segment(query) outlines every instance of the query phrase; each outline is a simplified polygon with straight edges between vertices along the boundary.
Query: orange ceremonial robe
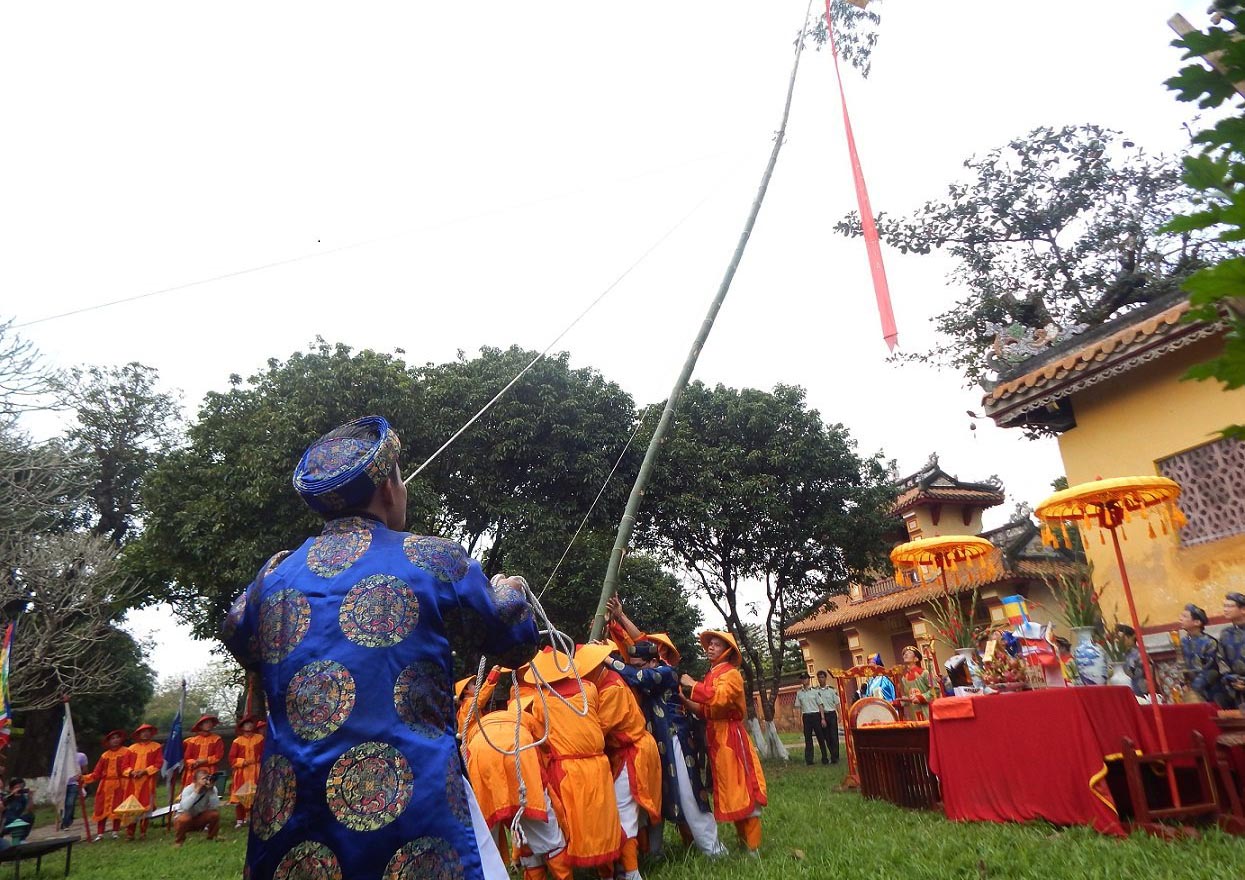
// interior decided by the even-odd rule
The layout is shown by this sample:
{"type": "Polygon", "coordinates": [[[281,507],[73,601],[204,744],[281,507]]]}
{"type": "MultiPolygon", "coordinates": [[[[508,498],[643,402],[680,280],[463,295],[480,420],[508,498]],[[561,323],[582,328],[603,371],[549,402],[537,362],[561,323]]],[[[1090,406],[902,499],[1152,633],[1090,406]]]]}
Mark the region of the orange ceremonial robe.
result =
{"type": "MultiPolygon", "coordinates": [[[[500,823],[509,823],[519,811],[520,805],[518,778],[516,774],[514,756],[500,753],[497,749],[514,752],[516,713],[510,709],[491,712],[473,726],[475,733],[467,747],[467,775],[487,825],[491,828],[500,823]]],[[[523,711],[519,736],[520,747],[525,747],[520,756],[521,773],[526,789],[525,818],[545,823],[548,817],[545,800],[545,783],[539,751],[530,747],[540,736],[531,712],[523,711]]]]}
{"type": "Polygon", "coordinates": [[[115,809],[125,798],[128,785],[127,775],[133,763],[134,755],[128,748],[120,747],[115,749],[106,750],[101,756],[92,772],[83,776],[82,784],[99,783],[95,795],[93,816],[95,820],[102,821],[111,818],[115,809]]]}
{"type": "Polygon", "coordinates": [[[456,728],[460,735],[460,743],[467,744],[475,736],[480,720],[480,713],[487,713],[486,708],[494,693],[497,683],[491,674],[481,684],[479,691],[479,699],[469,698],[463,699],[458,707],[456,728]],[[470,712],[474,703],[478,708],[477,713],[470,712]],[[468,725],[468,714],[472,714],[468,725]]]}
{"type": "Polygon", "coordinates": [[[264,745],[264,736],[257,733],[239,734],[231,745],[229,753],[229,764],[232,774],[229,803],[239,803],[236,793],[243,785],[249,783],[253,786],[258,786],[262,753],[264,745]]]}
{"type": "Polygon", "coordinates": [[[745,714],[744,682],[739,670],[728,662],[720,662],[693,688],[691,699],[700,705],[700,712],[706,720],[706,734],[713,781],[715,819],[723,822],[740,820],[751,816],[757,808],[767,803],[765,778],[753,745],[743,725],[745,714]]]}
{"type": "Polygon", "coordinates": [[[163,748],[161,744],[153,741],[140,741],[127,746],[133,757],[129,775],[130,779],[126,796],[133,796],[148,810],[154,809],[155,793],[157,782],[157,775],[163,763],[163,748]]]}
{"type": "Polygon", "coordinates": [[[599,712],[605,735],[607,756],[610,761],[612,774],[616,780],[624,766],[628,768],[631,793],[638,806],[649,815],[650,824],[661,822],[662,769],[660,756],[656,742],[647,729],[645,717],[631,689],[619,674],[610,669],[602,667],[596,681],[599,693],[599,712]]]}
{"type": "Polygon", "coordinates": [[[213,733],[197,734],[184,740],[184,754],[183,787],[192,783],[195,771],[201,768],[210,773],[215,773],[225,756],[224,745],[221,737],[213,733]],[[195,761],[203,762],[196,766],[195,761]]]}
{"type": "MultiPolygon", "coordinates": [[[[623,835],[614,794],[609,762],[604,753],[605,743],[599,715],[599,699],[596,687],[588,681],[582,681],[587,701],[587,714],[584,718],[550,694],[544,703],[538,698],[531,704],[537,730],[544,732],[548,710],[548,740],[546,744],[550,792],[561,827],[568,840],[566,855],[570,864],[576,867],[611,865],[621,854],[623,835]]],[[[577,709],[584,709],[584,699],[575,680],[563,680],[551,686],[577,709]]]]}

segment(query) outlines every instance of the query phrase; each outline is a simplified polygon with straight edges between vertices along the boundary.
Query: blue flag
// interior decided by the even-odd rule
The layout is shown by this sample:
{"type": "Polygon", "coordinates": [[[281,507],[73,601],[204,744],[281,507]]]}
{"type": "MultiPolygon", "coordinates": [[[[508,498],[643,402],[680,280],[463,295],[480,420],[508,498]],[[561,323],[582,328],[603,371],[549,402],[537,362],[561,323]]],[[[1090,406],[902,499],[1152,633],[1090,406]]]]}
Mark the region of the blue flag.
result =
{"type": "Polygon", "coordinates": [[[183,739],[182,730],[187,685],[183,679],[179,709],[171,725],[167,741],[164,747],[161,771],[161,777],[167,780],[175,773],[180,772],[184,761],[183,739]]]}

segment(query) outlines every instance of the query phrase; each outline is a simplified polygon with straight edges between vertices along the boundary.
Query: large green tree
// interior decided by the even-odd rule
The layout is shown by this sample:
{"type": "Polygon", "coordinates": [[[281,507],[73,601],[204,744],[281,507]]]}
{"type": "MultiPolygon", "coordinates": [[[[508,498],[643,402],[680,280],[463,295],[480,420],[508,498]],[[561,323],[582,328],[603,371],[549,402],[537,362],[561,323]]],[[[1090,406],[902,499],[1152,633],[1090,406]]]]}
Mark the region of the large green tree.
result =
{"type": "MultiPolygon", "coordinates": [[[[565,546],[614,466],[637,425],[632,397],[592,368],[571,369],[566,352],[540,360],[507,394],[425,472],[424,480],[437,494],[444,531],[461,540],[473,554],[479,554],[487,575],[511,568],[510,557],[518,547],[535,544],[541,548],[565,546]]],[[[428,411],[435,414],[442,435],[448,438],[537,356],[535,352],[513,347],[505,350],[484,347],[478,356],[424,367],[418,373],[428,411]]],[[[587,526],[607,525],[627,488],[621,479],[610,483],[587,526]]],[[[619,468],[620,473],[634,473],[640,454],[633,446],[619,468]]]]}
{"type": "MultiPolygon", "coordinates": [[[[600,593],[602,579],[613,543],[613,533],[608,528],[583,532],[573,545],[527,543],[516,549],[512,555],[515,571],[535,573],[531,577],[531,585],[538,593],[544,591],[540,601],[552,621],[580,643],[588,638],[600,593]]],[[[698,650],[696,632],[701,622],[701,612],[689,600],[687,592],[677,578],[663,567],[660,560],[644,553],[637,552],[628,555],[622,566],[618,591],[632,620],[645,631],[667,632],[689,662],[695,660],[698,650]]]]}
{"type": "MultiPolygon", "coordinates": [[[[299,545],[319,524],[292,491],[289,476],[306,445],[330,428],[363,414],[378,413],[389,418],[403,440],[403,467],[408,472],[435,450],[513,378],[536,354],[519,349],[486,349],[477,357],[411,368],[398,357],[321,343],[310,352],[268,362],[267,369],[245,381],[235,376],[230,391],[208,395],[183,447],[166,456],[150,477],[146,499],[148,515],[142,536],[127,551],[127,563],[205,637],[212,637],[229,602],[271,553],[299,545]]],[[[551,547],[565,547],[636,426],[632,399],[593,370],[570,368],[566,354],[543,359],[410,485],[409,528],[459,539],[482,558],[490,575],[507,567],[536,581],[542,573],[512,567],[509,555],[528,546],[541,550],[526,556],[548,559],[551,547]]],[[[593,521],[608,517],[610,502],[603,498],[593,521]]]]}
{"type": "Polygon", "coordinates": [[[783,631],[790,622],[828,591],[842,591],[850,579],[871,569],[886,548],[884,507],[888,498],[886,469],[878,456],[862,459],[844,426],[825,424],[816,410],[808,409],[802,388],[779,385],[771,392],[752,389],[710,388],[697,381],[688,388],[646,499],[642,538],[689,574],[698,590],[720,614],[744,654],[744,674],[750,691],[759,691],[766,719],[772,721],[778,682],[785,668],[783,631]]]}
{"type": "MultiPolygon", "coordinates": [[[[170,602],[201,638],[214,638],[227,605],[271,554],[298,546],[319,527],[317,517],[305,507],[291,488],[291,475],[306,445],[332,427],[362,415],[384,414],[394,423],[408,449],[421,445],[421,386],[399,357],[320,341],[310,352],[294,354],[285,361],[270,358],[265,369],[245,380],[234,374],[228,392],[209,392],[188,431],[186,444],[165,456],[149,476],[145,493],[146,518],[142,535],[126,549],[127,570],[146,584],[153,598],[170,602]]],[[[428,507],[428,497],[412,486],[412,507],[422,511],[428,507]]]]}
{"type": "MultiPolygon", "coordinates": [[[[1038,128],[966,163],[967,180],[949,185],[946,197],[932,200],[905,217],[877,216],[881,238],[904,253],[926,254],[941,249],[952,257],[951,286],[962,294],[954,306],[934,318],[942,338],[931,350],[901,355],[901,360],[948,365],[962,372],[967,379],[989,386],[991,375],[1026,357],[1027,347],[1008,344],[1074,333],[1077,325],[1093,326],[1178,289],[1190,274],[1222,257],[1226,245],[1201,230],[1166,231],[1162,225],[1190,202],[1192,192],[1181,180],[1178,163],[1169,157],[1151,155],[1116,131],[1088,124],[1038,128]]],[[[852,213],[835,227],[841,234],[861,235],[859,215],[852,213]]]]}
{"type": "MultiPolygon", "coordinates": [[[[1186,66],[1167,83],[1183,101],[1197,101],[1202,109],[1219,109],[1230,102],[1234,106],[1213,125],[1194,136],[1196,152],[1184,159],[1184,182],[1196,193],[1194,209],[1168,222],[1167,229],[1176,234],[1212,234],[1231,251],[1213,264],[1194,273],[1184,284],[1193,306],[1190,316],[1195,319],[1227,322],[1224,349],[1218,356],[1190,370],[1190,378],[1219,381],[1227,389],[1245,388],[1245,262],[1240,243],[1245,240],[1245,115],[1237,84],[1245,82],[1245,42],[1240,38],[1245,21],[1245,4],[1231,0],[1216,0],[1215,10],[1231,27],[1212,26],[1203,31],[1196,30],[1177,42],[1195,62],[1186,66]],[[1217,62],[1209,68],[1202,60],[1213,55],[1217,62]]],[[[1229,427],[1226,433],[1245,441],[1245,423],[1229,427]]]]}
{"type": "Polygon", "coordinates": [[[65,438],[71,455],[87,472],[89,503],[82,512],[91,531],[120,546],[131,536],[142,511],[142,495],[146,478],[162,454],[166,453],[180,439],[180,406],[176,396],[158,389],[158,370],[133,362],[117,368],[87,367],[72,370],[61,385],[66,406],[74,412],[75,419],[65,438]]]}

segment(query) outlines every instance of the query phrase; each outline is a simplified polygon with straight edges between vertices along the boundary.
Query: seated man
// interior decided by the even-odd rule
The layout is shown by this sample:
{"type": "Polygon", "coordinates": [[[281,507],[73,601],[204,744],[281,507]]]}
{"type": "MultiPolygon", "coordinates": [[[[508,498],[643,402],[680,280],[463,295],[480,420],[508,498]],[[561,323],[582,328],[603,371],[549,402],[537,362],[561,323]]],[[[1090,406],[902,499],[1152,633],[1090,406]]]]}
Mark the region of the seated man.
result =
{"type": "Polygon", "coordinates": [[[192,782],[183,788],[178,807],[179,811],[174,823],[175,833],[175,847],[182,847],[187,833],[206,829],[208,840],[216,840],[220,819],[220,800],[211,776],[206,769],[200,768],[195,771],[192,782]]]}
{"type": "Polygon", "coordinates": [[[34,814],[30,808],[31,794],[21,777],[12,777],[9,783],[9,790],[3,796],[4,803],[3,824],[4,833],[10,835],[14,843],[22,842],[29,833],[34,822],[34,814]],[[24,823],[10,829],[11,823],[24,823]]]}

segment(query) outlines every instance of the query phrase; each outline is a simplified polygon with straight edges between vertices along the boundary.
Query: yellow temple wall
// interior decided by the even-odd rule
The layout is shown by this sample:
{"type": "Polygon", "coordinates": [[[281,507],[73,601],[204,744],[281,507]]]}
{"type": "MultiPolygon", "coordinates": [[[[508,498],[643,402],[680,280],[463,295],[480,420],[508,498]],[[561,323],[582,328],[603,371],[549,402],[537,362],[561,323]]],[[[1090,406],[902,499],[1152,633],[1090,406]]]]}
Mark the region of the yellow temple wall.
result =
{"type": "MultiPolygon", "coordinates": [[[[1077,426],[1059,436],[1061,453],[1070,485],[1101,478],[1158,474],[1156,461],[1213,440],[1224,426],[1245,420],[1245,389],[1228,392],[1217,382],[1180,381],[1187,368],[1214,355],[1223,346],[1219,340],[1204,340],[1072,396],[1077,426]]],[[[1144,522],[1124,527],[1128,539],[1122,547],[1142,627],[1172,628],[1183,605],[1193,601],[1214,616],[1219,615],[1224,592],[1245,590],[1245,534],[1183,548],[1174,534],[1150,539],[1144,522]]],[[[1113,550],[1109,538],[1104,546],[1095,538],[1086,546],[1107,617],[1117,608],[1120,620],[1128,619],[1113,550]]]]}
{"type": "Polygon", "coordinates": [[[923,506],[908,512],[904,517],[910,539],[957,535],[978,535],[982,530],[982,510],[978,508],[970,508],[969,523],[964,522],[964,505],[945,504],[941,507],[937,525],[933,520],[933,513],[931,509],[923,506]]]}

